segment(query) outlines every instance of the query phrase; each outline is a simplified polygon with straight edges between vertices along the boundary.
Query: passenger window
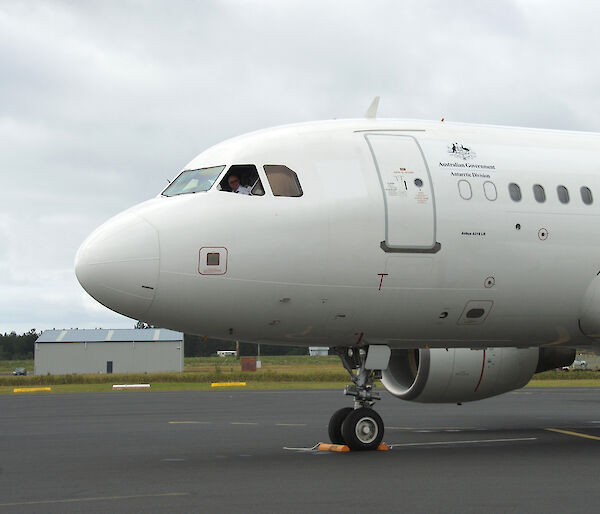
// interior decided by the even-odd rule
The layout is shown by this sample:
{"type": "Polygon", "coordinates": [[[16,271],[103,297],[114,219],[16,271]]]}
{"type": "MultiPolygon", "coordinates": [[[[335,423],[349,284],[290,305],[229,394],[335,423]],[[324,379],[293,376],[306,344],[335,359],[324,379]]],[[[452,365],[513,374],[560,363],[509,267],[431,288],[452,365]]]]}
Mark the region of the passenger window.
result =
{"type": "Polygon", "coordinates": [[[566,187],[561,185],[557,187],[557,192],[559,200],[561,203],[566,204],[569,202],[569,193],[566,187]]]}
{"type": "Polygon", "coordinates": [[[518,202],[520,201],[522,197],[520,188],[518,184],[514,183],[510,183],[509,186],[509,192],[510,196],[513,201],[518,202]]]}
{"type": "Polygon", "coordinates": [[[495,201],[497,198],[497,191],[496,187],[494,183],[490,181],[486,181],[483,185],[484,193],[486,197],[489,201],[495,201]]]}
{"type": "Polygon", "coordinates": [[[472,190],[471,186],[469,182],[465,180],[460,180],[458,183],[458,187],[460,196],[465,200],[470,200],[472,197],[472,190]]]}
{"type": "Polygon", "coordinates": [[[580,189],[582,200],[586,205],[590,205],[593,203],[593,199],[591,190],[588,187],[584,186],[580,189]]]}
{"type": "Polygon", "coordinates": [[[295,197],[299,197],[303,195],[303,192],[295,172],[283,165],[265,165],[264,168],[266,174],[274,196],[295,197]]]}
{"type": "Polygon", "coordinates": [[[540,185],[536,183],[533,187],[534,196],[536,201],[540,203],[541,203],[545,202],[546,198],[545,192],[544,188],[540,185]]]}
{"type": "Polygon", "coordinates": [[[259,195],[264,194],[256,166],[247,164],[245,165],[232,165],[220,182],[218,187],[221,191],[232,192],[247,195],[259,195]]]}

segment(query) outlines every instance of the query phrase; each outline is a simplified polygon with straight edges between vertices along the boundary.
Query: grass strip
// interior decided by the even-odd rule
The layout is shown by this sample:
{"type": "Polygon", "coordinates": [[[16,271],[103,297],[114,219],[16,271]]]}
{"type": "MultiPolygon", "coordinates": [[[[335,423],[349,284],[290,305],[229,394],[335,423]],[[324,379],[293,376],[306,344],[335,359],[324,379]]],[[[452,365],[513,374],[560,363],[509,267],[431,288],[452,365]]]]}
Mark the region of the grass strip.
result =
{"type": "Polygon", "coordinates": [[[254,372],[221,372],[217,371],[200,373],[189,372],[179,373],[104,374],[39,375],[17,376],[6,376],[0,377],[0,386],[23,386],[73,384],[126,383],[130,384],[141,383],[158,383],[179,382],[183,383],[240,382],[334,382],[347,380],[347,375],[345,371],[306,371],[302,373],[289,373],[265,370],[254,372]]]}
{"type": "Polygon", "coordinates": [[[567,387],[565,388],[574,387],[600,387],[600,379],[596,378],[597,379],[574,379],[568,380],[564,379],[556,380],[547,379],[543,380],[538,380],[534,379],[529,382],[526,387],[544,388],[545,387],[567,387]]]}
{"type": "Polygon", "coordinates": [[[592,370],[585,370],[569,371],[569,372],[558,370],[552,370],[536,374],[532,380],[533,381],[553,380],[556,381],[567,381],[588,380],[593,379],[600,380],[600,371],[592,370]]]}
{"type": "MultiPolygon", "coordinates": [[[[341,368],[341,362],[337,356],[282,355],[284,356],[260,356],[260,360],[263,366],[268,368],[279,367],[291,370],[290,371],[307,368],[311,369],[320,368],[341,368]]],[[[235,357],[184,357],[184,370],[192,372],[213,370],[218,367],[224,372],[232,368],[239,370],[241,362],[235,357]]],[[[34,368],[34,359],[27,360],[18,360],[6,361],[0,360],[0,372],[11,372],[16,368],[24,368],[31,374],[34,368]]]]}

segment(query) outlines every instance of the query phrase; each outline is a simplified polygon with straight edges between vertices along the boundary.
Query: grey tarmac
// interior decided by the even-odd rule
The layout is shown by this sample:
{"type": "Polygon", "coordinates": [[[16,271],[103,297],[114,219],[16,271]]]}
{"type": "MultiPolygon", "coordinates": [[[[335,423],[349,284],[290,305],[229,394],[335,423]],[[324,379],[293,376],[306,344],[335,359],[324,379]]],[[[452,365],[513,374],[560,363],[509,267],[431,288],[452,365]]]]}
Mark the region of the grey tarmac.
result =
{"type": "Polygon", "coordinates": [[[402,402],[385,393],[376,408],[386,423],[385,441],[393,446],[388,452],[331,453],[302,450],[327,439],[327,423],[334,410],[351,402],[336,390],[136,392],[0,396],[0,513],[143,512],[366,512],[389,511],[424,512],[590,512],[600,499],[600,388],[544,389],[526,388],[503,396],[464,405],[425,405],[402,402]]]}

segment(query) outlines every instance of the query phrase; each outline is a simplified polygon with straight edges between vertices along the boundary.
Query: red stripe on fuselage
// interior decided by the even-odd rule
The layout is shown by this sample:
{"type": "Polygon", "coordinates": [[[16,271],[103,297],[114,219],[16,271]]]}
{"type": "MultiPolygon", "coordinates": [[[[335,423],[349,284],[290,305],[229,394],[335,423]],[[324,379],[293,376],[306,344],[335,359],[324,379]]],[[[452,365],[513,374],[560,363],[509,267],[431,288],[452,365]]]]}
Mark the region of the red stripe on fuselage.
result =
{"type": "Polygon", "coordinates": [[[475,389],[474,392],[477,392],[478,388],[479,388],[482,381],[483,376],[485,368],[486,358],[486,351],[484,348],[483,353],[483,359],[481,373],[479,379],[479,380],[475,389]]]}

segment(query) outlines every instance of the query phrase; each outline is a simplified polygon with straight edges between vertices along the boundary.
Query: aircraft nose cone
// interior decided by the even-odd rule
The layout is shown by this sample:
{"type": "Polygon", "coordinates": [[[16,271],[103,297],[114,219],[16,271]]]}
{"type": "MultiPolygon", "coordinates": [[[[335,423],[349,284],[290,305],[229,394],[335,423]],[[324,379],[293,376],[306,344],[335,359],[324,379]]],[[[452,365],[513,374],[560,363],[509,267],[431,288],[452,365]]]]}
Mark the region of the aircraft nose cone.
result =
{"type": "Polygon", "coordinates": [[[130,212],[118,215],[101,226],[88,237],[78,250],[75,261],[75,273],[80,284],[92,297],[110,309],[141,321],[149,309],[154,297],[159,275],[159,241],[156,229],[148,222],[136,214],[130,212]]]}

